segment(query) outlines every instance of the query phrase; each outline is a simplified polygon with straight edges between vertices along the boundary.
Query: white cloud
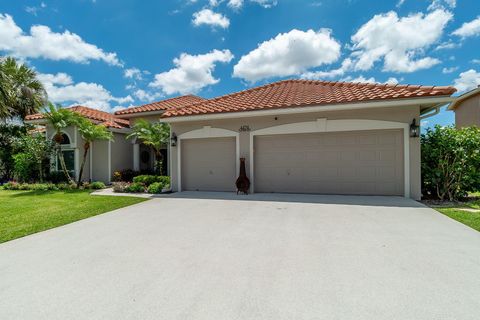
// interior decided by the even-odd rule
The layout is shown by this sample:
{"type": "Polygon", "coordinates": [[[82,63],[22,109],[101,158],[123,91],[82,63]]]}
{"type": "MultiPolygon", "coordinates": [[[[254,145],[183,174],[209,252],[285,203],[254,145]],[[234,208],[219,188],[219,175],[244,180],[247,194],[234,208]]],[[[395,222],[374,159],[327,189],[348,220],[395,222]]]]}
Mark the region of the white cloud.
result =
{"type": "Polygon", "coordinates": [[[366,78],[362,75],[359,76],[355,78],[349,76],[340,80],[342,81],[356,83],[375,83],[377,82],[374,77],[366,78]]]}
{"type": "Polygon", "coordinates": [[[337,61],[340,56],[340,44],[331,35],[331,31],[326,29],[322,29],[318,31],[309,30],[305,31],[294,29],[290,31],[291,32],[279,34],[274,38],[259,44],[257,48],[245,55],[241,57],[240,61],[234,66],[234,77],[242,78],[248,81],[253,82],[267,78],[302,74],[308,69],[337,61]]]}
{"type": "Polygon", "coordinates": [[[49,27],[42,25],[35,25],[30,28],[30,34],[25,34],[21,28],[17,26],[15,22],[11,16],[7,14],[0,14],[0,50],[7,53],[20,58],[42,58],[52,60],[65,60],[82,63],[86,63],[92,60],[100,60],[112,65],[122,65],[115,53],[110,53],[106,52],[94,45],[86,42],[78,35],[67,30],[62,33],[53,32],[49,27]]]}
{"type": "Polygon", "coordinates": [[[436,51],[441,50],[454,49],[460,47],[460,45],[461,44],[450,41],[449,41],[439,44],[435,49],[436,51]]]}
{"type": "Polygon", "coordinates": [[[458,78],[454,80],[454,85],[460,93],[461,92],[462,92],[470,90],[477,88],[480,84],[480,73],[473,69],[464,72],[460,74],[458,78]]]}
{"type": "Polygon", "coordinates": [[[230,24],[230,22],[228,18],[223,15],[219,13],[216,13],[209,9],[204,9],[202,10],[194,13],[192,22],[195,26],[208,25],[214,27],[228,28],[230,24]]]}
{"type": "Polygon", "coordinates": [[[395,85],[399,83],[401,79],[400,80],[394,77],[390,77],[390,79],[389,77],[385,83],[387,84],[394,85],[395,85]]]}
{"type": "Polygon", "coordinates": [[[124,70],[124,77],[127,78],[139,80],[142,80],[142,72],[140,69],[136,68],[128,68],[124,70]]]}
{"type": "Polygon", "coordinates": [[[238,9],[242,7],[244,2],[243,0],[229,0],[228,2],[228,6],[235,9],[238,9]]]}
{"type": "Polygon", "coordinates": [[[252,0],[250,1],[258,4],[265,8],[270,8],[277,5],[278,2],[275,0],[252,0]]]}
{"type": "Polygon", "coordinates": [[[183,53],[179,57],[174,59],[175,68],[165,72],[155,75],[155,80],[149,84],[150,87],[159,88],[166,94],[169,95],[176,93],[185,94],[197,92],[206,86],[218,83],[219,79],[214,78],[213,72],[217,63],[229,63],[233,58],[232,53],[228,50],[214,50],[206,54],[194,55],[183,53]]]}
{"type": "Polygon", "coordinates": [[[471,60],[471,63],[478,64],[480,64],[480,59],[475,59],[471,60]]]}
{"type": "Polygon", "coordinates": [[[146,91],[142,89],[139,89],[134,92],[134,96],[140,100],[150,102],[163,96],[161,95],[163,94],[156,92],[158,93],[151,93],[146,91]]]}
{"type": "Polygon", "coordinates": [[[452,34],[460,37],[465,38],[473,36],[477,36],[480,35],[480,16],[475,19],[469,22],[463,23],[463,25],[459,28],[455,30],[452,34]]]}
{"type": "Polygon", "coordinates": [[[401,7],[405,2],[407,0],[398,0],[398,1],[396,5],[397,8],[401,7]]]}
{"type": "Polygon", "coordinates": [[[459,69],[457,68],[459,67],[451,67],[449,68],[445,67],[442,69],[442,73],[445,74],[449,74],[454,72],[459,69]]]}
{"type": "Polygon", "coordinates": [[[340,76],[343,76],[346,72],[351,67],[352,61],[351,59],[347,58],[342,63],[340,68],[327,71],[312,71],[306,72],[301,75],[302,78],[307,79],[325,79],[336,78],[340,76]]]}
{"type": "Polygon", "coordinates": [[[105,111],[110,111],[110,102],[115,102],[120,104],[133,102],[133,98],[129,95],[125,97],[115,97],[100,84],[83,82],[75,83],[69,75],[64,73],[59,73],[55,74],[38,74],[38,78],[43,83],[48,94],[49,100],[55,103],[59,103],[69,105],[81,105],[105,111]]]}
{"type": "Polygon", "coordinates": [[[452,9],[456,7],[456,0],[432,0],[431,4],[429,5],[428,10],[431,10],[444,9],[447,7],[452,9]]]}
{"type": "Polygon", "coordinates": [[[413,72],[417,70],[429,68],[439,63],[438,59],[430,57],[418,58],[419,55],[423,55],[424,50],[439,40],[443,33],[444,28],[453,17],[450,12],[439,9],[425,15],[421,13],[413,14],[406,17],[399,18],[396,12],[391,11],[387,13],[376,15],[359,29],[352,37],[353,49],[352,57],[356,59],[355,66],[355,70],[368,70],[372,68],[374,63],[383,59],[384,65],[383,67],[384,71],[402,72],[413,72]]]}

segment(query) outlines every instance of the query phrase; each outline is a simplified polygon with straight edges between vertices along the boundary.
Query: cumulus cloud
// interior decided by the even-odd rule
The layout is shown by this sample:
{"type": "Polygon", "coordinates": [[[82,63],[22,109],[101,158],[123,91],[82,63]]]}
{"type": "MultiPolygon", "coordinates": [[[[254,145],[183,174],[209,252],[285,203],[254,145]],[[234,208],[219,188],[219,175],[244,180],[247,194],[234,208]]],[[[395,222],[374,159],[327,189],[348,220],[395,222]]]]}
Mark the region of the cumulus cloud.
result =
{"type": "Polygon", "coordinates": [[[458,78],[454,80],[454,85],[460,93],[461,92],[468,91],[477,88],[480,84],[480,73],[473,69],[464,72],[460,74],[458,78]]]}
{"type": "Polygon", "coordinates": [[[128,68],[124,70],[124,77],[127,78],[131,79],[142,80],[142,72],[140,69],[136,68],[128,68]]]}
{"type": "Polygon", "coordinates": [[[318,31],[311,30],[305,31],[294,29],[289,32],[279,34],[274,38],[259,44],[257,48],[245,55],[241,57],[240,61],[234,66],[233,76],[252,82],[273,77],[278,77],[302,74],[308,69],[337,61],[340,56],[340,43],[331,36],[331,31],[326,29],[322,29],[318,31]]]}
{"type": "Polygon", "coordinates": [[[456,0],[432,0],[431,4],[429,5],[428,10],[435,10],[439,9],[452,8],[452,9],[456,7],[456,0]]]}
{"type": "Polygon", "coordinates": [[[335,69],[327,71],[309,71],[302,74],[301,77],[305,79],[309,79],[313,80],[318,79],[325,79],[336,78],[340,76],[343,76],[350,68],[352,64],[352,60],[350,58],[346,58],[342,63],[340,68],[335,69]]]}
{"type": "Polygon", "coordinates": [[[473,36],[477,36],[480,35],[480,16],[475,19],[469,22],[463,23],[463,25],[459,28],[455,30],[452,34],[460,37],[465,38],[473,36]]]}
{"type": "Polygon", "coordinates": [[[442,73],[445,74],[449,74],[454,72],[459,69],[457,68],[459,67],[448,67],[450,68],[445,67],[442,69],[442,73]]]}
{"type": "Polygon", "coordinates": [[[345,78],[341,79],[341,81],[357,83],[375,83],[377,82],[374,77],[366,78],[362,75],[359,76],[354,78],[350,76],[349,76],[345,78]]]}
{"type": "Polygon", "coordinates": [[[214,50],[206,54],[194,55],[183,53],[177,58],[173,60],[175,68],[162,73],[156,74],[154,81],[149,84],[150,87],[161,89],[165,94],[170,95],[176,93],[185,94],[197,92],[206,86],[215,84],[220,81],[212,75],[217,63],[229,63],[233,58],[233,54],[228,50],[214,50]]]}
{"type": "Polygon", "coordinates": [[[68,105],[81,105],[105,111],[110,111],[111,106],[109,102],[113,102],[121,104],[133,102],[133,98],[129,95],[125,97],[115,97],[106,89],[101,84],[83,82],[75,83],[69,74],[61,73],[56,74],[39,74],[38,76],[39,80],[43,83],[49,98],[53,102],[68,105]]]}
{"type": "Polygon", "coordinates": [[[209,9],[204,9],[194,13],[192,23],[196,26],[207,25],[213,27],[220,27],[225,29],[229,27],[230,23],[229,19],[220,13],[216,13],[209,9]]]}
{"type": "MultiPolygon", "coordinates": [[[[257,4],[265,8],[271,8],[277,5],[279,1],[275,0],[250,0],[250,2],[257,4]]],[[[227,4],[230,8],[237,9],[241,8],[244,5],[245,1],[243,0],[229,0],[227,4]]]]}
{"type": "Polygon", "coordinates": [[[411,72],[432,67],[440,62],[438,59],[430,57],[419,58],[427,48],[436,42],[441,38],[444,29],[447,24],[453,17],[451,13],[444,10],[438,9],[428,14],[419,13],[410,15],[406,17],[398,17],[397,13],[392,11],[384,14],[375,15],[372,19],[365,24],[352,36],[353,50],[352,56],[355,60],[355,70],[368,70],[372,68],[375,62],[383,60],[384,64],[383,67],[384,71],[403,72],[411,72]]]}
{"type": "Polygon", "coordinates": [[[138,99],[142,101],[150,102],[163,96],[162,95],[162,94],[158,92],[154,93],[148,92],[142,89],[139,89],[134,92],[134,96],[138,99]]]}
{"type": "Polygon", "coordinates": [[[42,58],[52,60],[66,60],[81,63],[86,63],[92,60],[98,60],[103,61],[111,65],[122,65],[115,53],[108,53],[94,45],[86,42],[78,35],[67,30],[62,33],[53,32],[49,27],[42,25],[35,25],[30,28],[30,33],[26,34],[15,22],[11,16],[7,14],[0,14],[0,50],[14,56],[21,58],[42,58]]]}

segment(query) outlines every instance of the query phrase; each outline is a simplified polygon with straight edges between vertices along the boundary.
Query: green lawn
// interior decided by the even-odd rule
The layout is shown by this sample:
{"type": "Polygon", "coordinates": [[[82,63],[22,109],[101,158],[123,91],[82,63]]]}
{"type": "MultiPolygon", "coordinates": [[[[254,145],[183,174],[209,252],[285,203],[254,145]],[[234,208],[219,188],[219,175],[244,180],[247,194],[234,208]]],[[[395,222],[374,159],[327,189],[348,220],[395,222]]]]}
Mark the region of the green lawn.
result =
{"type": "Polygon", "coordinates": [[[12,191],[0,190],[0,243],[63,225],[123,207],[144,201],[146,199],[130,197],[91,196],[88,191],[12,191]]]}
{"type": "MultiPolygon", "coordinates": [[[[437,206],[435,209],[451,218],[460,222],[480,232],[480,212],[470,212],[459,209],[462,208],[468,208],[473,209],[480,210],[480,199],[476,199],[465,203],[459,207],[446,207],[442,208],[437,206]]],[[[470,195],[476,197],[480,197],[480,193],[475,193],[477,194],[470,195]]]]}

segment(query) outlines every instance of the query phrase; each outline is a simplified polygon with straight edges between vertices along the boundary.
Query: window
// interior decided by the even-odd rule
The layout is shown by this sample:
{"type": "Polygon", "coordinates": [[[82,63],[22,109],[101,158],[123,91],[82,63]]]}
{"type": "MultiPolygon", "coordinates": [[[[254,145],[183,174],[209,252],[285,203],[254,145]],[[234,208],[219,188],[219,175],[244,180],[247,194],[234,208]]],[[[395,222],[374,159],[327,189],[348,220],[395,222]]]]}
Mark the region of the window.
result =
{"type": "Polygon", "coordinates": [[[67,136],[64,132],[62,135],[62,140],[61,145],[70,145],[70,140],[68,136],[68,134],[67,136]]]}
{"type": "MultiPolygon", "coordinates": [[[[74,150],[62,150],[62,153],[65,161],[66,169],[69,171],[73,172],[75,169],[75,162],[74,157],[75,159],[75,154],[74,150]]],[[[57,159],[56,163],[56,167],[57,171],[61,171],[62,170],[60,162],[60,159],[57,159]]]]}

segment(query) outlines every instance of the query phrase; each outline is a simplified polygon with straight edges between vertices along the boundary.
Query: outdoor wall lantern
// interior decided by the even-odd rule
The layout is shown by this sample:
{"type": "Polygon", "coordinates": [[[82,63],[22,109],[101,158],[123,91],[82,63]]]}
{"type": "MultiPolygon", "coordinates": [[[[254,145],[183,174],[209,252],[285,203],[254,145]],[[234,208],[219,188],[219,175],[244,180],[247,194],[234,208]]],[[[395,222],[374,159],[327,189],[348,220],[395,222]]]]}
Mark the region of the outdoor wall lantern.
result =
{"type": "Polygon", "coordinates": [[[173,132],[171,135],[171,147],[176,147],[177,145],[177,137],[175,133],[173,132]]]}
{"type": "Polygon", "coordinates": [[[413,119],[411,124],[410,127],[410,137],[419,137],[420,135],[420,126],[416,124],[416,119],[413,119]]]}

